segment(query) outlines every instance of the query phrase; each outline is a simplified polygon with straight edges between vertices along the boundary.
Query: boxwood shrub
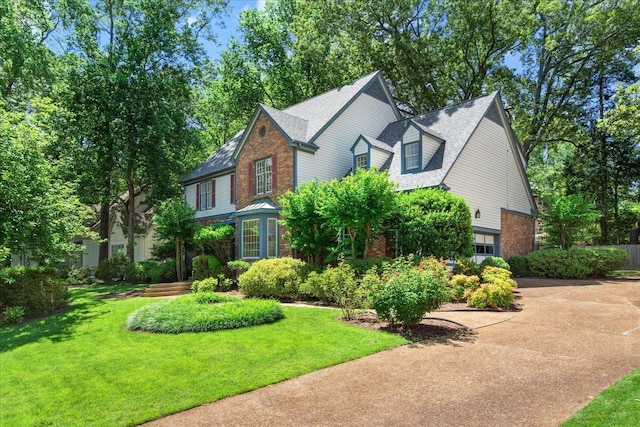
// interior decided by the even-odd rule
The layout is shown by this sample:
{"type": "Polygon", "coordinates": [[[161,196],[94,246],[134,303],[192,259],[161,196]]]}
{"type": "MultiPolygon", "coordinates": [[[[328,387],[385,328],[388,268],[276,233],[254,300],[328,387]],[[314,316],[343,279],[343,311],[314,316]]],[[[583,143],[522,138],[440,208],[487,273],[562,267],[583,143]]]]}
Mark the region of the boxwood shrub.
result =
{"type": "Polygon", "coordinates": [[[289,257],[282,258],[263,259],[253,263],[249,269],[239,277],[239,290],[248,297],[265,298],[274,298],[280,300],[294,300],[298,295],[300,285],[306,278],[306,262],[289,257]]]}
{"type": "Polygon", "coordinates": [[[222,266],[219,260],[215,256],[211,255],[200,255],[192,258],[193,276],[194,280],[201,280],[205,278],[211,277],[215,277],[219,276],[222,272],[222,266]]]}
{"type": "Polygon", "coordinates": [[[530,275],[528,257],[521,255],[515,255],[510,257],[507,261],[510,266],[511,271],[515,277],[526,277],[530,275]]]}
{"type": "Polygon", "coordinates": [[[568,250],[560,249],[548,249],[532,252],[527,256],[530,273],[539,277],[565,279],[581,279],[604,276],[623,266],[626,260],[627,254],[624,250],[613,248],[572,248],[568,250]]]}
{"type": "Polygon", "coordinates": [[[20,306],[24,309],[24,315],[29,317],[47,314],[63,306],[69,300],[69,295],[63,280],[59,278],[58,272],[55,268],[35,267],[14,267],[3,269],[0,273],[0,308],[20,306]]]}
{"type": "Polygon", "coordinates": [[[106,282],[115,282],[124,280],[125,276],[125,271],[129,262],[128,258],[123,253],[119,253],[99,262],[96,272],[96,277],[106,282]]]}
{"type": "Polygon", "coordinates": [[[483,268],[488,266],[497,267],[508,270],[510,270],[510,266],[503,258],[494,256],[491,256],[487,257],[481,262],[480,267],[483,268]]]}

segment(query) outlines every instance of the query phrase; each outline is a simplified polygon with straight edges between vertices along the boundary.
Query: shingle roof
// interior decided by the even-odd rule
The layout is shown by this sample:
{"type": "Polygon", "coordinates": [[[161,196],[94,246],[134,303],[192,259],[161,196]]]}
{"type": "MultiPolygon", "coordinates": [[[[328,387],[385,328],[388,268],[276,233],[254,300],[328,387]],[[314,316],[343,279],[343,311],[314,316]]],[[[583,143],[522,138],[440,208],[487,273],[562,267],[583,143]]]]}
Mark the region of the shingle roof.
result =
{"type": "Polygon", "coordinates": [[[371,82],[379,76],[380,72],[376,71],[355,81],[319,95],[292,106],[283,110],[286,113],[308,121],[305,142],[312,142],[320,131],[371,82]]]}
{"type": "Polygon", "coordinates": [[[285,134],[288,137],[293,141],[306,142],[307,140],[307,136],[308,120],[298,117],[292,115],[274,108],[261,104],[260,106],[263,110],[281,129],[285,134]]]}
{"type": "Polygon", "coordinates": [[[389,153],[393,153],[393,147],[385,142],[380,141],[375,138],[371,136],[367,135],[361,133],[359,137],[356,140],[356,141],[351,148],[351,152],[361,138],[363,139],[372,146],[389,153]]]}
{"type": "Polygon", "coordinates": [[[244,129],[243,129],[211,155],[194,170],[182,179],[181,181],[183,185],[215,173],[230,169],[235,167],[235,162],[232,157],[232,155],[242,136],[244,129]]]}
{"type": "Polygon", "coordinates": [[[388,168],[390,178],[399,183],[399,190],[406,190],[423,187],[440,186],[447,174],[497,95],[497,91],[488,95],[480,97],[438,110],[389,124],[377,138],[393,147],[394,153],[394,160],[384,166],[388,168]],[[432,159],[421,172],[402,174],[402,160],[401,145],[397,143],[408,121],[413,121],[429,133],[444,140],[443,145],[434,155],[432,159]]]}
{"type": "MultiPolygon", "coordinates": [[[[314,147],[313,140],[357,95],[379,76],[380,72],[376,71],[357,80],[294,105],[282,111],[262,104],[256,108],[262,109],[291,140],[308,144],[309,147],[314,147]]],[[[235,161],[232,156],[241,142],[245,128],[214,153],[181,181],[183,185],[228,169],[235,167],[235,161]]]]}

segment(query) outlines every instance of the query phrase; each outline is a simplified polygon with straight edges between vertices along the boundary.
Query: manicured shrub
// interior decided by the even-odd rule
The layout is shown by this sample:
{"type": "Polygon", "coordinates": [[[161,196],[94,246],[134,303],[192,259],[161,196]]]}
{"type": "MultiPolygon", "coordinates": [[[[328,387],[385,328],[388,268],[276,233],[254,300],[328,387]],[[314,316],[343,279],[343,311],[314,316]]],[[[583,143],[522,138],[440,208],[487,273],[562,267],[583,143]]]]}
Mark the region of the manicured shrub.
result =
{"type": "Polygon", "coordinates": [[[239,301],[221,299],[213,293],[199,293],[141,307],[129,316],[126,323],[128,329],[165,333],[200,332],[239,328],[273,322],[284,317],[281,306],[277,301],[252,299],[239,301]]]}
{"type": "Polygon", "coordinates": [[[305,263],[300,260],[289,257],[277,258],[259,260],[252,264],[248,271],[242,274],[239,278],[239,290],[247,296],[261,298],[273,298],[281,300],[292,300],[297,297],[300,284],[304,282],[306,270],[305,263]]]}
{"type": "Polygon", "coordinates": [[[473,256],[473,231],[469,206],[462,197],[438,188],[428,189],[417,189],[410,192],[402,192],[397,195],[397,204],[395,213],[388,217],[385,226],[387,237],[393,240],[397,251],[402,255],[416,254],[422,256],[431,256],[447,258],[451,257],[456,258],[473,256]]]}
{"type": "Polygon", "coordinates": [[[467,298],[468,305],[477,308],[496,308],[500,307],[504,308],[508,308],[514,303],[514,295],[511,289],[492,283],[482,284],[480,288],[470,293],[467,298]]]}
{"type": "Polygon", "coordinates": [[[453,269],[453,274],[460,274],[470,276],[474,275],[478,276],[481,274],[482,268],[478,265],[471,259],[458,259],[453,269]]]}
{"type": "Polygon", "coordinates": [[[604,276],[623,266],[627,255],[625,251],[613,248],[572,248],[568,250],[560,249],[547,249],[530,253],[527,257],[530,271],[533,275],[541,277],[567,279],[584,279],[590,277],[604,276]]]}
{"type": "Polygon", "coordinates": [[[123,254],[119,253],[99,262],[96,272],[96,276],[97,278],[106,282],[115,282],[124,280],[125,276],[125,270],[129,262],[128,258],[123,254]]]}
{"type": "Polygon", "coordinates": [[[23,307],[25,315],[29,317],[47,314],[61,307],[67,302],[69,295],[64,283],[59,277],[57,269],[40,267],[14,267],[3,269],[0,275],[0,307],[13,307],[18,306],[23,307]]]}
{"type": "Polygon", "coordinates": [[[457,275],[452,276],[448,283],[448,286],[451,293],[451,299],[456,302],[465,301],[465,291],[470,290],[472,291],[478,289],[480,286],[480,278],[474,275],[468,276],[460,274],[455,274],[457,275]]]}
{"type": "Polygon", "coordinates": [[[88,267],[77,267],[73,266],[69,268],[67,274],[66,283],[71,284],[93,284],[97,280],[93,273],[92,269],[88,267]]]}
{"type": "Polygon", "coordinates": [[[517,283],[511,278],[511,273],[509,270],[497,267],[486,266],[481,274],[483,284],[484,283],[490,283],[499,284],[509,289],[514,289],[517,287],[517,283]]]}
{"type": "Polygon", "coordinates": [[[230,290],[232,283],[230,279],[226,278],[221,275],[217,278],[206,278],[201,280],[197,280],[192,283],[191,288],[192,292],[196,293],[209,292],[224,292],[230,290]]]}
{"type": "Polygon", "coordinates": [[[526,256],[518,255],[514,255],[508,259],[508,263],[511,271],[515,277],[526,277],[530,275],[528,259],[526,256]]]}
{"type": "Polygon", "coordinates": [[[223,267],[223,271],[226,277],[232,280],[232,286],[238,286],[238,280],[239,276],[245,272],[250,268],[250,264],[248,262],[240,260],[233,260],[235,261],[230,261],[223,267]]]}
{"type": "Polygon", "coordinates": [[[490,257],[487,257],[481,262],[480,267],[483,268],[489,266],[498,267],[503,269],[510,270],[510,266],[505,260],[500,257],[492,256],[488,256],[490,257]]]}
{"type": "Polygon", "coordinates": [[[306,280],[300,284],[298,293],[301,298],[306,299],[317,299],[325,303],[330,303],[331,301],[327,291],[326,276],[321,272],[312,271],[307,276],[306,280]]]}
{"type": "Polygon", "coordinates": [[[160,262],[150,261],[144,263],[145,275],[148,276],[148,281],[152,283],[167,283],[177,281],[176,262],[175,260],[168,260],[160,262]]]}
{"type": "Polygon", "coordinates": [[[1,323],[12,324],[19,324],[24,319],[25,313],[24,308],[20,306],[12,306],[6,308],[2,313],[1,323]]]}
{"type": "Polygon", "coordinates": [[[216,277],[222,273],[222,265],[215,256],[209,255],[200,255],[193,258],[192,262],[193,270],[193,276],[194,280],[201,280],[208,277],[216,277]]]}
{"type": "Polygon", "coordinates": [[[366,281],[370,289],[370,296],[373,307],[377,312],[379,318],[386,320],[392,324],[399,323],[405,326],[411,326],[420,322],[425,313],[436,309],[451,297],[447,287],[449,277],[439,273],[439,268],[435,270],[429,267],[429,263],[415,268],[411,259],[398,258],[391,264],[387,265],[380,279],[376,280],[374,275],[366,275],[366,281]]]}
{"type": "Polygon", "coordinates": [[[590,248],[585,250],[592,252],[594,256],[590,265],[592,269],[592,273],[591,276],[601,277],[610,274],[615,270],[621,269],[624,265],[628,256],[627,252],[623,250],[615,248],[590,248]]]}
{"type": "Polygon", "coordinates": [[[371,268],[375,268],[378,273],[382,273],[383,269],[383,264],[387,263],[392,261],[392,259],[387,257],[373,257],[365,259],[350,259],[343,261],[351,266],[357,277],[361,277],[365,275],[371,268]]]}
{"type": "Polygon", "coordinates": [[[356,274],[351,265],[345,262],[341,262],[337,267],[328,267],[323,273],[312,272],[307,276],[307,280],[300,286],[300,295],[310,295],[326,302],[334,303],[342,309],[345,318],[350,319],[354,316],[355,312],[359,309],[365,308],[367,304],[367,291],[361,286],[356,277],[356,274]]]}
{"type": "Polygon", "coordinates": [[[147,273],[143,264],[138,262],[134,263],[129,263],[125,266],[124,273],[124,282],[135,284],[140,283],[147,283],[149,279],[146,273],[147,273]]]}

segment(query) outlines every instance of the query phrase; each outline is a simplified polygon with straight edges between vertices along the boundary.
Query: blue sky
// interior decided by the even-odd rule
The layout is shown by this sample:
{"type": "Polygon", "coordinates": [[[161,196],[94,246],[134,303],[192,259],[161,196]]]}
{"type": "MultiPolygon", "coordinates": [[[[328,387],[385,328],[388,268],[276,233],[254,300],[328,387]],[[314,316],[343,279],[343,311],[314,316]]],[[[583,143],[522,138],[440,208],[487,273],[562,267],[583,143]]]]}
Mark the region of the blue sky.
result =
{"type": "Polygon", "coordinates": [[[230,9],[231,9],[228,17],[224,17],[225,28],[216,28],[214,31],[218,39],[219,46],[215,46],[210,43],[204,43],[209,55],[209,59],[213,61],[218,59],[221,51],[225,47],[232,36],[237,36],[237,26],[239,15],[241,12],[250,8],[256,8],[263,11],[266,0],[229,0],[230,9]]]}

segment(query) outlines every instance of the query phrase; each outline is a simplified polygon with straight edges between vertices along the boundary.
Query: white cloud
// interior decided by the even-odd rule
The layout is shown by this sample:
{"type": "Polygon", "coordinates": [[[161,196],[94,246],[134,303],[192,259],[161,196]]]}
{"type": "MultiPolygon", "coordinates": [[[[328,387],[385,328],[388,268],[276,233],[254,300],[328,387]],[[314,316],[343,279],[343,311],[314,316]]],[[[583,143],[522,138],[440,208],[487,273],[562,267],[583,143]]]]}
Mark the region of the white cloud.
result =
{"type": "Polygon", "coordinates": [[[258,10],[262,11],[266,8],[265,7],[266,0],[257,0],[256,2],[256,6],[255,6],[258,10]]]}

